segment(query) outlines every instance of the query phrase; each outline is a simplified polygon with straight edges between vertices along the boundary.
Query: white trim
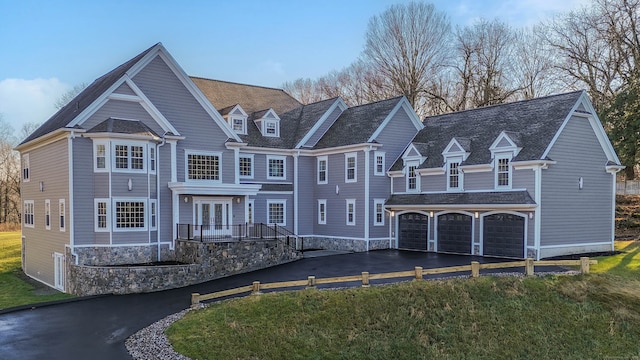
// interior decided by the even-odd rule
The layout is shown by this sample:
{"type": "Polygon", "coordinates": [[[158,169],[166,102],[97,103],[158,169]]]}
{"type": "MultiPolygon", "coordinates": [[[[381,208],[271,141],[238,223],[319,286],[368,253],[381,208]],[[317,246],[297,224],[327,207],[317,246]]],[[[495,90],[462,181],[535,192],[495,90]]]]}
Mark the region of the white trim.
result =
{"type": "Polygon", "coordinates": [[[447,172],[444,165],[443,167],[433,168],[424,168],[418,169],[418,173],[422,176],[442,175],[447,173],[447,172]]]}
{"type": "Polygon", "coordinates": [[[440,210],[447,209],[452,211],[455,210],[494,210],[498,209],[521,210],[531,210],[535,209],[539,206],[535,204],[462,204],[444,205],[440,204],[430,205],[419,204],[417,205],[385,205],[385,208],[396,211],[402,209],[412,210],[413,209],[420,209],[432,211],[433,210],[440,210]]]}
{"type": "MultiPolygon", "coordinates": [[[[348,108],[341,97],[338,97],[325,113],[318,119],[313,126],[297,144],[294,148],[298,149],[306,145],[309,140],[335,110],[337,107],[343,112],[348,108]]],[[[341,115],[339,114],[336,119],[341,115]]],[[[310,145],[314,146],[315,144],[310,145]]]]}
{"type": "Polygon", "coordinates": [[[149,226],[148,221],[148,206],[148,198],[140,197],[115,197],[111,199],[111,218],[113,222],[111,227],[113,232],[144,232],[148,231],[149,226]],[[117,223],[117,202],[131,202],[142,203],[144,208],[142,218],[144,222],[143,227],[129,228],[118,228],[116,223],[117,223]]]}
{"type": "Polygon", "coordinates": [[[345,217],[346,225],[351,226],[355,226],[356,224],[356,199],[345,199],[346,206],[345,209],[345,217]],[[349,221],[349,213],[350,215],[349,209],[349,205],[352,205],[352,221],[349,221]]]}
{"type": "Polygon", "coordinates": [[[298,174],[299,164],[299,153],[293,155],[294,165],[294,169],[293,167],[294,172],[293,177],[294,175],[294,200],[293,198],[294,204],[294,215],[293,213],[294,227],[293,231],[296,235],[298,232],[299,206],[299,184],[298,180],[299,172],[298,174]]]}
{"type": "Polygon", "coordinates": [[[58,209],[59,211],[58,223],[60,232],[65,232],[66,230],[67,216],[66,203],[65,199],[59,199],[58,209]]]}
{"type": "Polygon", "coordinates": [[[245,196],[245,223],[254,224],[255,222],[255,200],[253,199],[248,199],[248,196],[245,196]],[[251,208],[251,219],[249,216],[249,208],[251,208]]]}
{"type": "MultiPolygon", "coordinates": [[[[92,248],[96,247],[107,248],[130,247],[137,246],[143,247],[148,246],[155,246],[159,243],[157,242],[150,243],[147,242],[143,243],[138,243],[116,244],[111,245],[107,244],[93,244],[77,245],[74,247],[79,248],[92,248]]],[[[174,242],[170,241],[164,241],[166,242],[161,242],[158,244],[163,245],[170,245],[174,242]]]]}
{"type": "Polygon", "coordinates": [[[451,157],[446,159],[445,165],[445,169],[446,191],[449,192],[460,192],[464,191],[464,172],[460,168],[461,162],[462,164],[463,158],[461,157],[451,157]],[[459,164],[458,165],[458,175],[457,173],[458,181],[458,187],[451,187],[450,184],[451,177],[450,170],[450,166],[455,163],[459,164]]]}
{"type": "Polygon", "coordinates": [[[507,153],[496,153],[493,160],[494,162],[494,186],[496,190],[511,189],[513,182],[513,169],[511,163],[512,155],[511,151],[507,153]],[[507,179],[508,185],[499,185],[499,161],[506,159],[508,163],[507,172],[507,179]]]}
{"type": "Polygon", "coordinates": [[[65,288],[65,281],[66,267],[65,258],[64,254],[57,252],[53,252],[52,256],[54,259],[54,287],[60,291],[64,292],[65,288]]]}
{"type": "Polygon", "coordinates": [[[429,212],[418,209],[410,209],[406,210],[401,210],[395,211],[395,213],[390,219],[390,238],[396,240],[396,244],[395,248],[398,249],[399,247],[399,237],[398,233],[399,229],[399,216],[403,214],[410,213],[416,213],[421,214],[426,216],[428,220],[427,223],[427,252],[428,250],[429,242],[434,243],[434,248],[433,252],[437,251],[436,244],[434,239],[430,239],[430,231],[432,219],[429,212]]]}
{"type": "Polygon", "coordinates": [[[111,165],[111,154],[112,150],[111,145],[109,140],[105,139],[92,139],[93,145],[93,156],[92,160],[93,164],[93,172],[106,172],[110,171],[111,165]],[[104,168],[99,168],[97,163],[98,155],[98,149],[97,151],[98,146],[104,146],[104,168]]]}
{"type": "Polygon", "coordinates": [[[522,258],[527,258],[528,238],[528,223],[529,219],[528,214],[521,213],[515,211],[503,210],[501,211],[492,211],[481,213],[480,216],[479,239],[480,251],[480,255],[484,257],[484,232],[483,234],[484,226],[484,221],[486,216],[498,214],[506,214],[515,215],[524,218],[523,239],[523,251],[522,258]]]}
{"type": "MultiPolygon", "coordinates": [[[[493,170],[493,166],[490,162],[489,164],[466,165],[461,165],[460,168],[466,173],[475,173],[488,172],[493,170]]],[[[441,168],[437,168],[438,170],[441,168]]]]}
{"type": "Polygon", "coordinates": [[[535,190],[534,199],[537,206],[534,211],[534,217],[535,221],[534,226],[534,247],[536,251],[536,260],[540,260],[541,228],[541,204],[542,174],[542,167],[534,168],[534,184],[535,190]]]}
{"type": "Polygon", "coordinates": [[[374,199],[374,226],[384,226],[385,224],[385,208],[384,203],[385,205],[385,199],[374,199]],[[378,220],[378,211],[377,206],[381,204],[381,208],[382,220],[381,222],[376,221],[378,220]]]}
{"type": "Polygon", "coordinates": [[[209,183],[222,183],[222,178],[223,176],[222,171],[223,167],[222,160],[222,152],[213,152],[209,151],[199,150],[184,149],[184,176],[185,182],[190,183],[206,182],[209,183]],[[218,175],[218,179],[193,179],[189,178],[189,161],[188,159],[189,155],[198,155],[216,157],[218,158],[217,163],[218,168],[217,171],[218,175]]]}
{"type": "Polygon", "coordinates": [[[278,155],[267,155],[266,158],[266,173],[267,179],[274,180],[286,180],[287,176],[287,158],[286,156],[278,155]],[[283,167],[282,172],[282,176],[272,176],[270,173],[270,163],[269,165],[270,160],[282,160],[282,165],[283,167]]]}
{"type": "Polygon", "coordinates": [[[267,199],[266,202],[266,222],[270,225],[272,225],[276,224],[279,226],[286,226],[287,220],[287,209],[286,204],[287,200],[285,199],[267,199]],[[281,223],[276,223],[270,222],[270,214],[269,212],[271,203],[272,204],[282,204],[283,212],[283,222],[281,223]]]}
{"type": "Polygon", "coordinates": [[[147,157],[148,165],[147,169],[149,174],[156,174],[157,172],[158,156],[157,152],[158,152],[157,144],[151,143],[147,145],[147,157]]]}
{"type": "Polygon", "coordinates": [[[319,184],[328,184],[328,156],[324,155],[325,156],[320,156],[316,157],[316,183],[319,184]],[[325,164],[324,175],[325,173],[325,180],[323,181],[320,180],[320,164],[323,160],[325,164]]]}
{"type": "Polygon", "coordinates": [[[327,223],[327,200],[325,199],[318,199],[317,202],[317,224],[324,225],[328,224],[327,223]],[[321,215],[325,215],[323,220],[321,215]],[[323,212],[322,209],[322,205],[323,207],[323,212]]]}
{"type": "Polygon", "coordinates": [[[402,154],[401,157],[403,161],[403,166],[405,165],[407,161],[416,160],[418,160],[421,165],[427,158],[427,157],[421,154],[418,150],[413,143],[410,143],[402,154]],[[419,155],[408,155],[412,152],[414,152],[419,155]]]}
{"type": "Polygon", "coordinates": [[[25,227],[31,228],[35,228],[35,201],[33,200],[23,200],[23,212],[22,210],[23,216],[22,225],[25,227]],[[29,214],[31,214],[31,222],[27,224],[27,207],[31,207],[29,214]],[[29,206],[26,205],[31,205],[29,206]]]}
{"type": "Polygon", "coordinates": [[[615,211],[616,207],[615,202],[616,204],[616,198],[617,188],[616,183],[617,179],[617,175],[616,173],[612,173],[612,193],[611,216],[611,251],[614,251],[615,249],[614,243],[615,239],[615,219],[616,215],[615,211]]]}
{"type": "Polygon", "coordinates": [[[277,195],[293,195],[294,193],[294,191],[260,191],[259,194],[262,195],[268,194],[277,195]]]}
{"type": "Polygon", "coordinates": [[[356,152],[352,152],[348,153],[344,153],[344,166],[345,172],[344,179],[345,183],[353,183],[357,182],[357,170],[358,164],[357,166],[358,161],[356,152]],[[353,169],[354,171],[354,178],[349,180],[348,175],[348,169],[349,171],[348,160],[350,158],[354,158],[354,165],[353,169]]]}
{"type": "Polygon", "coordinates": [[[386,153],[382,151],[375,151],[374,154],[374,175],[379,176],[383,176],[386,174],[385,170],[386,166],[385,162],[386,162],[385,156],[386,158],[386,153]],[[377,164],[378,157],[381,157],[382,161],[382,171],[378,171],[378,162],[377,164]]]}
{"type": "Polygon", "coordinates": [[[158,218],[159,220],[158,212],[157,199],[149,199],[149,220],[148,218],[149,224],[149,230],[152,231],[157,231],[158,227],[158,218]]]}
{"type": "Polygon", "coordinates": [[[508,135],[506,131],[502,131],[494,141],[489,148],[490,152],[491,152],[492,158],[498,153],[508,152],[512,154],[515,158],[522,149],[522,148],[517,145],[508,135]],[[509,142],[509,146],[498,147],[498,145],[504,138],[509,142]]]}
{"type": "Polygon", "coordinates": [[[94,198],[94,232],[111,232],[111,203],[110,199],[106,198],[94,198]],[[106,215],[105,213],[106,221],[106,228],[99,228],[98,225],[99,221],[98,216],[98,203],[104,203],[106,207],[106,215]]]}
{"type": "Polygon", "coordinates": [[[110,141],[111,147],[110,151],[112,155],[110,167],[112,172],[119,173],[146,173],[147,171],[148,154],[147,153],[147,142],[141,141],[126,141],[118,139],[110,141]],[[116,149],[117,146],[127,146],[127,168],[118,168],[116,165],[117,162],[116,149]],[[142,169],[132,169],[132,147],[142,147],[142,169]]]}
{"type": "Polygon", "coordinates": [[[606,242],[602,242],[582,243],[570,243],[566,244],[552,245],[541,246],[538,248],[542,249],[561,248],[569,247],[586,246],[610,245],[612,243],[608,241],[606,242]]]}
{"type": "Polygon", "coordinates": [[[387,116],[370,137],[366,142],[374,142],[380,134],[392,119],[401,107],[405,111],[417,131],[420,131],[424,126],[415,112],[408,102],[408,100],[403,96],[390,112],[387,116]]]}
{"type": "Polygon", "coordinates": [[[204,182],[172,182],[168,183],[168,186],[175,195],[191,194],[189,195],[233,195],[242,196],[251,195],[256,196],[262,185],[263,184],[242,184],[214,183],[202,181],[204,182]]]}
{"type": "Polygon", "coordinates": [[[51,212],[50,199],[45,199],[45,214],[44,218],[45,228],[47,230],[51,230],[51,212]],[[47,218],[48,216],[48,220],[47,218]]]}
{"type": "Polygon", "coordinates": [[[238,177],[241,179],[254,179],[254,154],[240,153],[238,155],[238,177]],[[250,159],[250,170],[251,174],[249,175],[242,175],[240,172],[242,168],[240,165],[240,160],[241,158],[250,159]]]}
{"type": "Polygon", "coordinates": [[[369,251],[369,237],[371,221],[370,220],[370,175],[371,177],[370,168],[370,158],[371,150],[365,150],[364,153],[364,177],[365,175],[364,184],[364,236],[367,240],[366,247],[366,251],[369,251]]]}
{"type": "Polygon", "coordinates": [[[408,193],[420,193],[421,187],[420,175],[418,171],[419,162],[415,160],[407,161],[405,167],[406,167],[405,186],[405,191],[408,193]],[[409,185],[410,183],[410,168],[414,167],[415,189],[410,189],[409,185]]]}
{"type": "Polygon", "coordinates": [[[26,153],[22,155],[21,162],[21,181],[24,183],[30,182],[31,176],[31,171],[30,164],[29,153],[26,153]]]}
{"type": "Polygon", "coordinates": [[[455,137],[450,140],[450,141],[441,154],[446,161],[451,158],[455,158],[460,157],[461,159],[460,164],[467,159],[470,153],[465,150],[463,146],[459,143],[455,137]],[[460,149],[460,151],[451,151],[451,149],[454,145],[460,149]]]}

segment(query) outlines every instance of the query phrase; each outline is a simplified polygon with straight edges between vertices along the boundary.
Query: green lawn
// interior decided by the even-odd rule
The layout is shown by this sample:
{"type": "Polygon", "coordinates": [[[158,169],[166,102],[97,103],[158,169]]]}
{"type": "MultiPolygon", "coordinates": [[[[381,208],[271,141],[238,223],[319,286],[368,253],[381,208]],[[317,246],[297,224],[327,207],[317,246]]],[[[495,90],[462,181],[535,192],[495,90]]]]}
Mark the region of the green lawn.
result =
{"type": "Polygon", "coordinates": [[[26,278],[21,269],[21,232],[0,232],[0,310],[16,306],[30,304],[68,298],[73,296],[58,292],[48,287],[26,278]]]}
{"type": "Polygon", "coordinates": [[[542,359],[627,358],[640,356],[640,245],[636,240],[617,244],[624,253],[599,259],[600,263],[592,268],[592,274],[583,276],[549,276],[542,278],[485,277],[439,281],[416,281],[394,285],[333,291],[306,290],[295,292],[265,294],[213,304],[207,308],[191,312],[167,329],[167,334],[176,350],[194,359],[245,358],[275,359],[288,358],[401,359],[432,358],[520,358],[542,359]]]}

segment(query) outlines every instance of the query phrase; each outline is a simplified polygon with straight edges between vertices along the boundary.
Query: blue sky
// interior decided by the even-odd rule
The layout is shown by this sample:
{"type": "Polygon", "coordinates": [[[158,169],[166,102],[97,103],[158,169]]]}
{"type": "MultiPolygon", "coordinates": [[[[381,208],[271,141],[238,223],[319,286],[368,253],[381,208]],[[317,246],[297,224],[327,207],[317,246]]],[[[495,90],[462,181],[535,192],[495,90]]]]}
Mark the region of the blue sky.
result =
{"type": "MultiPolygon", "coordinates": [[[[189,75],[274,87],[280,87],[282,83],[302,77],[316,78],[329,72],[346,67],[358,57],[362,49],[368,20],[393,4],[407,2],[402,0],[326,0],[318,1],[266,0],[154,1],[56,1],[0,0],[0,114],[17,130],[26,122],[43,122],[55,112],[54,104],[57,98],[77,84],[90,82],[157,42],[162,42],[189,75]]],[[[446,12],[454,25],[468,25],[479,18],[499,18],[515,27],[531,25],[548,18],[559,12],[578,8],[590,0],[433,0],[436,9],[446,12]]]]}

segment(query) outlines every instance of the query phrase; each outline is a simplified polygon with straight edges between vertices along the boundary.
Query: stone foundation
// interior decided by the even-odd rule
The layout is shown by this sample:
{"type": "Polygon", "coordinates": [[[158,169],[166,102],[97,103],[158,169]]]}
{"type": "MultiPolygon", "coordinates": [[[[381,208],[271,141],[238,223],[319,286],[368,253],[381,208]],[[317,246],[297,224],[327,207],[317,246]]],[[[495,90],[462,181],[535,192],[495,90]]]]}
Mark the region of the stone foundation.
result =
{"type": "Polygon", "coordinates": [[[236,274],[252,271],[293,261],[303,258],[301,253],[283,243],[271,240],[267,241],[251,241],[206,243],[177,240],[175,252],[161,247],[161,261],[171,260],[183,263],[186,265],[126,266],[119,267],[107,266],[104,261],[112,260],[114,264],[136,264],[129,259],[135,259],[140,263],[157,261],[157,248],[153,245],[144,250],[143,247],[95,248],[85,248],[78,256],[80,266],[76,264],[68,249],[67,254],[66,292],[77,295],[120,294],[150,292],[186,286],[236,274]]]}
{"type": "Polygon", "coordinates": [[[157,245],[153,244],[148,246],[98,247],[76,247],[75,250],[77,258],[77,263],[81,265],[92,266],[117,265],[130,264],[140,264],[161,261],[175,261],[175,253],[170,248],[168,244],[160,244],[161,248],[160,259],[158,259],[157,245]]]}
{"type": "MultiPolygon", "coordinates": [[[[304,237],[302,246],[304,250],[312,249],[335,250],[342,251],[365,252],[367,251],[367,243],[363,240],[339,238],[335,237],[304,237]]],[[[383,240],[369,240],[369,250],[389,249],[389,242],[388,238],[383,240]]]]}

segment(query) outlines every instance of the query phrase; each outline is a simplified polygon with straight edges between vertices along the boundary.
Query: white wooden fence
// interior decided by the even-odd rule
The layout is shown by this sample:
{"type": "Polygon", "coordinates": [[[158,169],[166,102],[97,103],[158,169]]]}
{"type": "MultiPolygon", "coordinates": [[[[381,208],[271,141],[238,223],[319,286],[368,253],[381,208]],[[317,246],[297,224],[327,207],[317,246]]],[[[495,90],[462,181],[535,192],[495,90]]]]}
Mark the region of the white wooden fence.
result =
{"type": "Polygon", "coordinates": [[[625,181],[620,181],[616,183],[616,193],[622,195],[635,195],[640,194],[640,180],[629,180],[625,181]]]}

